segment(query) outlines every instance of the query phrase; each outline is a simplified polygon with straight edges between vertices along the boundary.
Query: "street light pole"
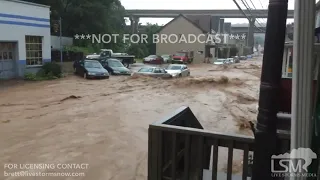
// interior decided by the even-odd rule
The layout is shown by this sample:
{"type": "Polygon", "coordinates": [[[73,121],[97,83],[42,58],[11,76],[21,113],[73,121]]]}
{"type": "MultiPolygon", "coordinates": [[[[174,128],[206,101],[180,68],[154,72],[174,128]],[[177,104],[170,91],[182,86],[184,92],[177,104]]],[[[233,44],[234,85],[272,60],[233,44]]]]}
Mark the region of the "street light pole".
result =
{"type": "Polygon", "coordinates": [[[271,156],[276,154],[277,148],[277,115],[279,107],[276,106],[279,104],[279,95],[282,71],[282,63],[284,48],[286,27],[286,23],[288,7],[288,0],[269,0],[268,15],[266,30],[265,41],[261,79],[259,101],[259,110],[257,118],[257,123],[255,131],[255,139],[254,162],[253,167],[252,180],[265,180],[276,179],[278,178],[272,177],[271,170],[271,156]]]}
{"type": "Polygon", "coordinates": [[[60,16],[59,22],[60,36],[60,61],[62,66],[63,60],[63,51],[62,47],[63,49],[62,40],[62,19],[60,16]]]}

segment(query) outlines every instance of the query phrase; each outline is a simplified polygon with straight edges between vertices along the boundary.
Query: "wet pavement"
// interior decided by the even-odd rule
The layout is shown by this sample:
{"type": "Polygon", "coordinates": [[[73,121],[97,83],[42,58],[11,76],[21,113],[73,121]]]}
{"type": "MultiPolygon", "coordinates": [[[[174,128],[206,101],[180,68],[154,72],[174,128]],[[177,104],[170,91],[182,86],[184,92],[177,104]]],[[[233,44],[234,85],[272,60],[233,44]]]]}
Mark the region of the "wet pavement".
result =
{"type": "MultiPolygon", "coordinates": [[[[218,66],[206,64],[189,66],[192,76],[179,79],[166,80],[147,78],[133,78],[125,76],[113,76],[105,80],[88,80],[72,75],[59,80],[32,83],[24,82],[0,89],[0,164],[4,165],[9,163],[22,164],[32,164],[36,163],[57,164],[61,163],[70,164],[87,163],[89,168],[84,169],[70,169],[64,171],[85,173],[84,177],[4,177],[4,179],[52,179],[121,180],[128,179],[143,180],[147,179],[147,162],[148,124],[158,120],[182,106],[189,106],[204,128],[212,131],[252,135],[248,126],[249,119],[255,121],[261,65],[261,61],[248,61],[228,66],[218,66]],[[226,76],[228,81],[221,82],[226,76]]],[[[221,149],[219,169],[225,168],[227,154],[221,149]]],[[[241,152],[236,152],[234,164],[241,164],[241,152]]],[[[61,172],[57,168],[36,170],[42,172],[61,172]]],[[[131,66],[132,71],[138,70],[143,64],[131,66]]],[[[21,171],[21,169],[4,169],[9,172],[21,171]]]]}

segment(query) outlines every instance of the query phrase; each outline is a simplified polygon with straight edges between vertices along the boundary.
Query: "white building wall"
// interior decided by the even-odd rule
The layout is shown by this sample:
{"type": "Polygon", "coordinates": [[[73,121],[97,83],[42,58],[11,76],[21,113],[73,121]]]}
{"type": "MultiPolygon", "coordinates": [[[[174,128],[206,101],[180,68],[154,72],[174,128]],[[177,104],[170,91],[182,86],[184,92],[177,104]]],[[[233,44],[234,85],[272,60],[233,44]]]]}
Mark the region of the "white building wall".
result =
{"type": "Polygon", "coordinates": [[[37,36],[43,36],[42,43],[42,51],[43,63],[46,62],[51,61],[51,47],[50,24],[50,7],[21,1],[11,0],[0,0],[0,42],[10,41],[13,42],[17,42],[18,47],[16,57],[16,67],[18,76],[23,76],[26,71],[34,71],[33,68],[39,68],[39,66],[26,66],[26,54],[25,37],[26,35],[37,36]]]}

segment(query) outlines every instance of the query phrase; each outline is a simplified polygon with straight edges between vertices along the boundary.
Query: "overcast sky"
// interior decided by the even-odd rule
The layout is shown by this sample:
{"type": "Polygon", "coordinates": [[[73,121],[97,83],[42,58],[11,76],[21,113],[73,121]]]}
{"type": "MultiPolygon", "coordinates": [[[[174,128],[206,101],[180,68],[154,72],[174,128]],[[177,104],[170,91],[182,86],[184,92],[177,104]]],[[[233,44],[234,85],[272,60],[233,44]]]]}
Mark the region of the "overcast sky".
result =
{"type": "MultiPolygon", "coordinates": [[[[127,9],[237,9],[236,5],[234,4],[233,0],[198,0],[194,1],[184,0],[121,0],[122,5],[127,9]]],[[[251,8],[261,9],[267,9],[269,0],[246,0],[251,8]],[[253,2],[254,6],[252,5],[251,1],[253,2]]],[[[171,20],[167,18],[141,18],[140,21],[142,24],[146,24],[148,22],[152,23],[165,24],[171,20]]],[[[246,23],[249,22],[245,19],[226,19],[225,22],[238,23],[246,23]]],[[[294,0],[289,0],[289,9],[294,9],[294,0]]],[[[245,8],[241,1],[237,0],[237,2],[241,5],[242,9],[246,9],[245,8]]],[[[264,19],[258,19],[260,23],[264,23],[267,21],[264,19]]],[[[130,24],[130,20],[126,23],[130,24]]],[[[293,20],[288,20],[291,22],[293,20]]]]}

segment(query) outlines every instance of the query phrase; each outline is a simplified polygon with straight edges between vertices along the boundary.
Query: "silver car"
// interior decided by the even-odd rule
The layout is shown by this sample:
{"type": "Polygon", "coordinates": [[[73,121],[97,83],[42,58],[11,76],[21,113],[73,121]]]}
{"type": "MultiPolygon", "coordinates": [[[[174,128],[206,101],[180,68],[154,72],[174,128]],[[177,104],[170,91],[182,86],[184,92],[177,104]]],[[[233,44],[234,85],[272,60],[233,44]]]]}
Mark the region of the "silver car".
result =
{"type": "Polygon", "coordinates": [[[139,75],[143,75],[147,76],[163,78],[172,78],[172,75],[166,72],[166,70],[162,68],[156,67],[145,67],[141,68],[138,72],[134,72],[131,76],[139,75]]]}
{"type": "Polygon", "coordinates": [[[177,64],[171,64],[173,65],[169,65],[167,69],[166,68],[167,73],[171,74],[173,77],[177,77],[190,76],[190,70],[187,66],[182,64],[183,65],[177,64]]]}
{"type": "Polygon", "coordinates": [[[233,58],[227,58],[227,62],[230,64],[235,63],[233,58]]]}
{"type": "Polygon", "coordinates": [[[220,65],[227,64],[227,60],[225,59],[218,59],[215,61],[214,62],[215,65],[220,65]]]}
{"type": "Polygon", "coordinates": [[[171,63],[172,57],[171,59],[171,55],[161,55],[162,59],[163,57],[164,63],[171,63]]]}

